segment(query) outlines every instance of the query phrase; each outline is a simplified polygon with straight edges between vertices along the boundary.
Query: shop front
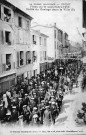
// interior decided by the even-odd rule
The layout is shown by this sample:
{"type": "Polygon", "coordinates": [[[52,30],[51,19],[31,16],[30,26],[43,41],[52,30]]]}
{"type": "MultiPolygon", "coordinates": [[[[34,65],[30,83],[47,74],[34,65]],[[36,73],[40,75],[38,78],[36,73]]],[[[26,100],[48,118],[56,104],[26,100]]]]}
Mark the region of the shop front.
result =
{"type": "Polygon", "coordinates": [[[6,91],[6,89],[11,89],[15,86],[16,82],[16,73],[13,74],[0,78],[0,94],[6,91]]]}

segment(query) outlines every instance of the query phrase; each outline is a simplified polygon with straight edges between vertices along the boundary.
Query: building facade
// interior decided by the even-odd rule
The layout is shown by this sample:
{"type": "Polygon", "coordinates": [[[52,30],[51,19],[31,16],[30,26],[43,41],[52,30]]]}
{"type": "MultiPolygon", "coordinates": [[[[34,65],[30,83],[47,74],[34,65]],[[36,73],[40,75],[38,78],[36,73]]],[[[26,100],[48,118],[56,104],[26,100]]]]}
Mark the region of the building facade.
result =
{"type": "Polygon", "coordinates": [[[44,33],[48,35],[49,37],[47,41],[48,45],[47,46],[48,63],[48,65],[51,65],[48,67],[51,67],[54,60],[55,63],[55,60],[57,64],[59,64],[59,60],[64,57],[64,54],[67,54],[69,51],[69,47],[68,34],[62,30],[57,27],[55,22],[54,25],[48,25],[42,26],[44,25],[38,25],[38,24],[33,26],[32,28],[36,30],[39,30],[44,33]]]}
{"type": "Polygon", "coordinates": [[[32,27],[33,29],[38,30],[39,30],[43,33],[49,36],[48,40],[47,41],[47,49],[48,47],[47,52],[48,57],[55,59],[53,60],[58,59],[59,55],[60,52],[58,51],[60,50],[59,47],[61,43],[62,45],[62,41],[61,40],[59,40],[63,38],[59,36],[61,35],[62,37],[62,32],[61,30],[61,34],[58,34],[59,29],[57,28],[56,23],[53,25],[44,25],[46,26],[40,25],[36,25],[32,27]]]}
{"type": "Polygon", "coordinates": [[[31,33],[32,37],[32,50],[31,48],[32,52],[32,56],[33,64],[32,70],[33,68],[33,76],[35,76],[41,72],[46,70],[47,68],[47,40],[48,36],[42,33],[39,32],[41,31],[33,30],[33,28],[31,33]]]}
{"type": "Polygon", "coordinates": [[[6,91],[7,87],[9,89],[17,83],[17,79],[19,75],[20,77],[20,79],[24,80],[24,78],[28,77],[29,79],[30,75],[30,72],[32,64],[31,63],[31,59],[30,55],[28,54],[31,54],[30,47],[31,43],[30,39],[31,39],[30,25],[32,18],[33,17],[31,17],[16,7],[10,3],[4,0],[1,0],[0,3],[0,93],[6,91]],[[28,58],[30,57],[30,59],[28,58]]]}

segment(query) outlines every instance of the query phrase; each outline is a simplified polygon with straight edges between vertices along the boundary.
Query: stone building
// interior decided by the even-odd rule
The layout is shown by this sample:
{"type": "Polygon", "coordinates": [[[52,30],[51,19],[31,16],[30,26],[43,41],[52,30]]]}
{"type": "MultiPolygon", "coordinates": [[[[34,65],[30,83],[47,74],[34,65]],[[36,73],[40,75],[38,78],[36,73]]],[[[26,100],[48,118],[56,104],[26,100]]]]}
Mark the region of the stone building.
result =
{"type": "Polygon", "coordinates": [[[9,2],[5,0],[0,0],[0,93],[5,91],[8,87],[8,89],[15,85],[17,81],[17,78],[23,81],[25,78],[29,78],[31,75],[32,64],[31,57],[31,37],[30,26],[32,18],[32,17],[27,14],[18,8],[13,5],[9,2]]]}

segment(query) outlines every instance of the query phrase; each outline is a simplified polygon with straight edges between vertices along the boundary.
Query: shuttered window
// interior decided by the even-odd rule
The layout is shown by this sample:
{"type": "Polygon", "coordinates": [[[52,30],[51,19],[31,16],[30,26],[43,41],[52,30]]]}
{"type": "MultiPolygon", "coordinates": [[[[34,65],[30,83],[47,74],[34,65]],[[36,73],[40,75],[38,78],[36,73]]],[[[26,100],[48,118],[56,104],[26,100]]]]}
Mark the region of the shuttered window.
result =
{"type": "Polygon", "coordinates": [[[20,60],[19,56],[19,52],[17,52],[17,67],[19,67],[19,58],[20,60]]]}

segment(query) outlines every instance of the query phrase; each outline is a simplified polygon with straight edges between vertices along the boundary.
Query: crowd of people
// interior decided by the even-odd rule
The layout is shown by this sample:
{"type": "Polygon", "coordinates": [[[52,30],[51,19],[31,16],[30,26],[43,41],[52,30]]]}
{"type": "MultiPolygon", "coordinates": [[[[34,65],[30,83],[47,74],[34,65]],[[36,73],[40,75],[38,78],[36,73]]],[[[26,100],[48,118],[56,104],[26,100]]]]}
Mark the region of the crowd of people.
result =
{"type": "Polygon", "coordinates": [[[55,121],[59,114],[61,110],[63,98],[64,98],[64,94],[68,92],[72,93],[73,84],[76,83],[76,88],[78,85],[78,79],[77,79],[80,72],[80,68],[78,68],[76,63],[74,62],[70,63],[69,62],[65,68],[64,73],[63,70],[64,68],[60,66],[58,70],[58,68],[57,65],[53,65],[52,68],[48,69],[45,71],[39,74],[35,77],[33,77],[27,82],[29,83],[24,82],[18,83],[13,90],[11,90],[7,89],[5,93],[3,93],[3,94],[0,106],[0,122],[3,123],[11,123],[18,122],[21,126],[22,124],[35,125],[39,125],[37,126],[43,125],[48,126],[52,124],[55,124],[55,121]]]}

